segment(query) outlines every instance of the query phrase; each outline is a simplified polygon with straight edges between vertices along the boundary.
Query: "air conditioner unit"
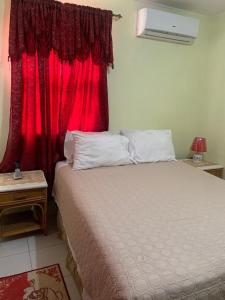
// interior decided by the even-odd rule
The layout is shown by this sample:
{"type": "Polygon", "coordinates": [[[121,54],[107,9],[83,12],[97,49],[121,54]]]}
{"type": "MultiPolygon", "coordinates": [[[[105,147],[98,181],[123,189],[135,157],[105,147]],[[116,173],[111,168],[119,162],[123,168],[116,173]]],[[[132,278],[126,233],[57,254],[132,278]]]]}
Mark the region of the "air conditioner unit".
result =
{"type": "Polygon", "coordinates": [[[155,9],[149,8],[143,8],[138,11],[137,30],[137,36],[144,38],[155,39],[185,44],[192,44],[197,37],[199,29],[199,20],[189,17],[184,16],[155,9]]]}

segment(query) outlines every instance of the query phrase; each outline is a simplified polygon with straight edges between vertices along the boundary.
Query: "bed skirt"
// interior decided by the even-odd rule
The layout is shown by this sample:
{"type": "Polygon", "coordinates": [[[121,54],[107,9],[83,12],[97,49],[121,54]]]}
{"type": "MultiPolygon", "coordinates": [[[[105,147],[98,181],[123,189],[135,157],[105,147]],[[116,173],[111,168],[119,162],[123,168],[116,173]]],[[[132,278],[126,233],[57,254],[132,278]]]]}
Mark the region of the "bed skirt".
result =
{"type": "Polygon", "coordinates": [[[57,219],[58,233],[58,237],[62,240],[64,240],[66,244],[67,250],[66,266],[67,268],[71,273],[74,279],[78,290],[80,295],[81,299],[82,300],[83,291],[83,287],[82,282],[78,273],[77,263],[76,262],[74,258],[70,249],[69,244],[65,231],[63,224],[61,215],[59,211],[58,210],[57,219]]]}

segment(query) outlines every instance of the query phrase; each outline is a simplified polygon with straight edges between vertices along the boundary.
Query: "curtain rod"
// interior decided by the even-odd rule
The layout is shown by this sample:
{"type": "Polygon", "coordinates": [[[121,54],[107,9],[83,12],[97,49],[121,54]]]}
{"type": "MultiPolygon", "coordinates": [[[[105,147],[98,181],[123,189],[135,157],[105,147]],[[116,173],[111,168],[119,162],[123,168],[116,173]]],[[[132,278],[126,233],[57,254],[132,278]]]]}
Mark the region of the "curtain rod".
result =
{"type": "Polygon", "coordinates": [[[113,17],[115,20],[119,20],[123,17],[122,16],[121,14],[114,14],[113,12],[113,17]]]}

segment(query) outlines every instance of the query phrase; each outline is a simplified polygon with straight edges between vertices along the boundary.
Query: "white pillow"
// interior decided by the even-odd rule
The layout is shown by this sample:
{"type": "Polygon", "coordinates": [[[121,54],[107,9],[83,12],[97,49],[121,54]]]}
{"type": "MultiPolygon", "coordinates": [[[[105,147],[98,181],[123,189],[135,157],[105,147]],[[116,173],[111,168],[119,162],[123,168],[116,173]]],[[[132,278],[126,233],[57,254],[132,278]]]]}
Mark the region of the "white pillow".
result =
{"type": "Polygon", "coordinates": [[[107,166],[127,165],[132,163],[128,149],[129,140],[125,137],[120,135],[105,135],[92,135],[76,134],[75,143],[74,159],[73,170],[80,170],[93,168],[107,166]]]}
{"type": "Polygon", "coordinates": [[[169,161],[175,160],[175,153],[173,144],[172,139],[172,135],[171,130],[154,130],[138,131],[121,130],[121,134],[129,138],[129,149],[131,156],[135,162],[140,163],[148,162],[169,161]]]}
{"type": "Polygon", "coordinates": [[[112,133],[107,131],[103,132],[91,132],[73,131],[67,131],[66,134],[64,144],[64,155],[66,158],[68,163],[73,163],[74,147],[75,140],[76,136],[76,134],[95,135],[110,134],[112,133]]]}

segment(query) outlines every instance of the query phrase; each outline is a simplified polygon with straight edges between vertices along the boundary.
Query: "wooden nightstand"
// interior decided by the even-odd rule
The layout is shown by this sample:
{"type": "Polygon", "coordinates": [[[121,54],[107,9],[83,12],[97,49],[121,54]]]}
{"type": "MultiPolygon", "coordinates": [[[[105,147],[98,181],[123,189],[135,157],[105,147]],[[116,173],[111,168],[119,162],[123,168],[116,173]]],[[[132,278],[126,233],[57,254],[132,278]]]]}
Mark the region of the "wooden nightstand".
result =
{"type": "Polygon", "coordinates": [[[203,161],[198,163],[194,163],[192,159],[185,159],[184,162],[194,167],[196,167],[211,174],[220,178],[223,178],[223,173],[224,167],[218,164],[212,163],[213,162],[203,161]]]}
{"type": "Polygon", "coordinates": [[[43,171],[28,171],[26,172],[22,172],[23,178],[18,180],[14,180],[11,173],[0,174],[0,238],[3,238],[38,230],[42,230],[46,235],[47,231],[47,184],[43,171]]]}

